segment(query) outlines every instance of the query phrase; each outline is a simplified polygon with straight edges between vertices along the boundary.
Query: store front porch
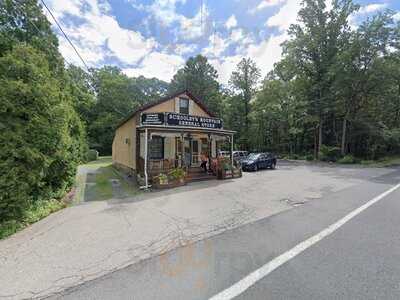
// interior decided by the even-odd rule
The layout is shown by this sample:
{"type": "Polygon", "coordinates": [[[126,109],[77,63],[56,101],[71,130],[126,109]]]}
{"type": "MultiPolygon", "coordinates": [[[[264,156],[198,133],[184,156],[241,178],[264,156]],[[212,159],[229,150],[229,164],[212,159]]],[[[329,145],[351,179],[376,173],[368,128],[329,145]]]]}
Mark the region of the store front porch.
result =
{"type": "MultiPolygon", "coordinates": [[[[216,178],[217,172],[218,156],[219,150],[228,150],[231,154],[233,150],[233,131],[219,129],[170,127],[158,126],[141,126],[137,128],[137,152],[137,158],[138,174],[143,177],[145,181],[145,185],[150,185],[156,177],[162,174],[166,174],[170,171],[179,168],[185,170],[187,181],[199,179],[200,180],[216,178]],[[201,168],[201,155],[208,157],[207,168],[207,172],[201,168]]],[[[232,154],[227,158],[233,166],[232,154]]]]}

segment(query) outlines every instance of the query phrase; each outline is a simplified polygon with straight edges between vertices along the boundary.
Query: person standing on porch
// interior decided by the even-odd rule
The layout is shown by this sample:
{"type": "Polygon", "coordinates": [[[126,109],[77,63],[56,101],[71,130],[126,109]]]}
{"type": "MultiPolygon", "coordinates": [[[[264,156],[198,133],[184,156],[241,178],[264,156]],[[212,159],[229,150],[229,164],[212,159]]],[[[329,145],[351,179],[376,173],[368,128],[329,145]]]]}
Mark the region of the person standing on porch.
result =
{"type": "Polygon", "coordinates": [[[207,164],[208,158],[206,153],[204,152],[202,152],[200,157],[201,161],[201,163],[200,167],[204,169],[204,172],[207,172],[207,164]]]}

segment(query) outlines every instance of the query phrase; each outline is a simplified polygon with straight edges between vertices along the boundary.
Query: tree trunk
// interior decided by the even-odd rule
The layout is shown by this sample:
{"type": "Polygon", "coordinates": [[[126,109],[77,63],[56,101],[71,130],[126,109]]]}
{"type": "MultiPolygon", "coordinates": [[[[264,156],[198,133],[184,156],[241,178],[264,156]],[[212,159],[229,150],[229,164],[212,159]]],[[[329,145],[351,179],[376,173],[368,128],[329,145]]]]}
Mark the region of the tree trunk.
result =
{"type": "Polygon", "coordinates": [[[347,125],[347,121],[346,116],[343,120],[342,134],[341,145],[341,153],[343,156],[346,155],[346,137],[347,125]]]}
{"type": "Polygon", "coordinates": [[[399,126],[400,110],[400,82],[398,85],[398,98],[399,98],[398,102],[395,120],[395,126],[399,126]]]}
{"type": "Polygon", "coordinates": [[[321,116],[319,120],[318,133],[318,153],[321,150],[323,138],[323,125],[322,118],[321,116]]]}
{"type": "Polygon", "coordinates": [[[314,131],[314,159],[317,160],[318,158],[318,136],[317,132],[318,128],[317,126],[314,131]]]}

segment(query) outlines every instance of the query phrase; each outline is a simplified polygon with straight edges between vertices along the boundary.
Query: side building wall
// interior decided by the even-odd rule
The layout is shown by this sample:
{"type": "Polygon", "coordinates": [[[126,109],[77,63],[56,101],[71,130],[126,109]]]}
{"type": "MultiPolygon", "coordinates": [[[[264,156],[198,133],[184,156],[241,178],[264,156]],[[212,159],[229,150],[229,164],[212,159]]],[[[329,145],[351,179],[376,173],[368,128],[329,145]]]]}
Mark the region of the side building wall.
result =
{"type": "Polygon", "coordinates": [[[112,158],[113,164],[117,167],[122,169],[132,175],[136,175],[136,129],[137,115],[129,120],[124,124],[117,129],[113,140],[112,149],[112,158]]]}

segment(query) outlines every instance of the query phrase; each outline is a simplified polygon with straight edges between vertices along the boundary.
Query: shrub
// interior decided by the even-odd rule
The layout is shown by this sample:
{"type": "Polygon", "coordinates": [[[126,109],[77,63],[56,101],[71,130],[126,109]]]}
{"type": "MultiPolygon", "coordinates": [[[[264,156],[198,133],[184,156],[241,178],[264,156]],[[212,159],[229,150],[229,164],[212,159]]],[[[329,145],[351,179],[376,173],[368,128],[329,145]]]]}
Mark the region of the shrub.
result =
{"type": "Polygon", "coordinates": [[[313,161],[314,160],[314,156],[311,154],[307,154],[305,157],[306,160],[309,161],[313,161]]]}
{"type": "Polygon", "coordinates": [[[182,168],[176,168],[172,170],[171,170],[169,174],[170,175],[172,179],[177,180],[179,180],[185,177],[186,173],[185,172],[182,168]]]}
{"type": "Polygon", "coordinates": [[[97,150],[93,149],[89,149],[88,153],[87,154],[87,160],[89,161],[93,161],[97,160],[99,156],[99,152],[97,150]]]}
{"type": "Polygon", "coordinates": [[[336,162],[341,156],[341,149],[338,147],[334,147],[323,145],[322,145],[320,150],[319,157],[321,161],[336,162]]]}
{"type": "Polygon", "coordinates": [[[86,151],[84,128],[72,105],[70,96],[63,86],[50,70],[49,65],[44,55],[31,47],[20,44],[0,58],[0,206],[0,223],[12,224],[12,220],[23,220],[26,211],[38,201],[54,198],[59,198],[73,183],[77,166],[86,151]]]}
{"type": "Polygon", "coordinates": [[[356,163],[356,161],[354,157],[355,156],[349,155],[347,155],[343,157],[338,160],[338,163],[345,164],[352,164],[356,163]]]}

